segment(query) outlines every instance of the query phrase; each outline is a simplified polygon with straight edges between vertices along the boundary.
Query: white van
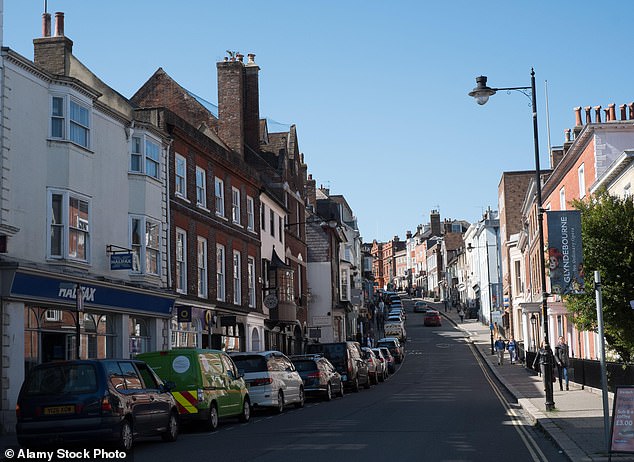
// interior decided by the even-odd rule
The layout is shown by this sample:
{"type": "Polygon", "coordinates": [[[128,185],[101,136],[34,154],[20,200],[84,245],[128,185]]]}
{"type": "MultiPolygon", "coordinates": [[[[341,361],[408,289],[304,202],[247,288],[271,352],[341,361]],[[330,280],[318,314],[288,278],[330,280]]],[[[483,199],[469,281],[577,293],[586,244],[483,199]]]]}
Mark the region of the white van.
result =
{"type": "Polygon", "coordinates": [[[397,337],[400,341],[405,342],[407,337],[405,327],[403,322],[398,321],[394,322],[386,322],[384,326],[385,337],[397,337]]]}

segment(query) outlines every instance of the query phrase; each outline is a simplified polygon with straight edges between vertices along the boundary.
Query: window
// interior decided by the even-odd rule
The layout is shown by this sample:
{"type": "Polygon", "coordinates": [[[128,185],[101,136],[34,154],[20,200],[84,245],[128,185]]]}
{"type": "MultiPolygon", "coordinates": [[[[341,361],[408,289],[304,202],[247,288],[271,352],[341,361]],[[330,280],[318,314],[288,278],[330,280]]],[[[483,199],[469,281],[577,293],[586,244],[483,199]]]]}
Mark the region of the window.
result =
{"type": "Polygon", "coordinates": [[[144,134],[140,134],[132,137],[131,144],[131,156],[130,171],[139,173],[143,173],[157,179],[160,177],[160,153],[161,149],[159,143],[155,140],[144,134]]]}
{"type": "Polygon", "coordinates": [[[349,282],[348,271],[349,270],[345,269],[341,271],[341,300],[349,300],[349,282]]]}
{"type": "Polygon", "coordinates": [[[217,298],[220,302],[225,300],[225,247],[219,244],[217,246],[216,264],[217,282],[217,298]]]}
{"type": "Polygon", "coordinates": [[[560,210],[566,210],[566,201],[565,188],[562,187],[560,190],[559,194],[560,198],[560,210]]]}
{"type": "Polygon", "coordinates": [[[177,228],[176,231],[176,291],[182,293],[187,293],[187,247],[186,243],[187,239],[185,230],[177,228]]]}
{"type": "Polygon", "coordinates": [[[261,206],[261,229],[262,231],[266,231],[266,207],[263,203],[261,206]]]}
{"type": "Polygon", "coordinates": [[[232,217],[233,223],[240,224],[240,191],[236,188],[232,186],[232,217]]]}
{"type": "Polygon", "coordinates": [[[197,257],[198,279],[198,297],[207,297],[208,292],[207,287],[207,241],[205,238],[198,236],[197,241],[197,257]]]}
{"type": "Polygon", "coordinates": [[[255,307],[256,303],[256,296],[255,287],[256,289],[255,259],[252,257],[248,257],[248,293],[249,307],[255,307]]]}
{"type": "Polygon", "coordinates": [[[242,301],[241,300],[241,255],[239,251],[234,251],[233,254],[233,303],[237,305],[241,305],[242,301]]]}
{"type": "Polygon", "coordinates": [[[581,198],[585,197],[586,193],[585,180],[585,171],[584,164],[581,164],[578,169],[578,178],[579,194],[579,198],[581,198]]]}
{"type": "Polygon", "coordinates": [[[53,258],[66,258],[83,261],[88,261],[89,257],[90,231],[90,205],[89,201],[65,191],[49,191],[50,216],[49,221],[49,256],[53,258]]]}
{"type": "Polygon", "coordinates": [[[204,208],[206,207],[206,174],[205,170],[197,166],[196,169],[196,197],[197,205],[204,208]]]}
{"type": "Polygon", "coordinates": [[[278,232],[279,241],[282,242],[283,242],[283,232],[284,226],[283,222],[282,217],[278,217],[278,232]]]}
{"type": "Polygon", "coordinates": [[[175,193],[183,197],[187,197],[186,186],[186,159],[182,156],[176,153],[175,160],[175,193]]]}
{"type": "Polygon", "coordinates": [[[224,205],[224,182],[219,178],[215,176],[215,200],[216,214],[220,216],[225,216],[224,205]]]}
{"type": "Polygon", "coordinates": [[[46,321],[48,321],[57,322],[62,320],[61,310],[54,310],[50,309],[45,311],[45,317],[46,321]]]}
{"type": "Polygon", "coordinates": [[[133,267],[134,272],[156,275],[160,275],[160,223],[145,217],[131,217],[131,245],[134,260],[133,267]]]}
{"type": "Polygon", "coordinates": [[[293,274],[294,274],[292,270],[281,270],[277,272],[277,277],[279,301],[283,302],[287,302],[291,303],[294,302],[294,293],[293,274]]]}
{"type": "Polygon", "coordinates": [[[270,233],[272,237],[275,237],[275,214],[273,210],[270,210],[270,221],[269,225],[270,229],[270,233]]]}
{"type": "Polygon", "coordinates": [[[254,200],[251,196],[247,196],[247,229],[250,231],[254,231],[255,224],[254,221],[254,200]]]}
{"type": "Polygon", "coordinates": [[[522,278],[521,273],[521,262],[516,260],[515,262],[514,260],[515,291],[515,295],[518,295],[525,291],[524,290],[522,278]]]}
{"type": "Polygon", "coordinates": [[[90,122],[91,114],[89,106],[69,97],[63,96],[52,96],[51,101],[51,138],[67,140],[86,148],[90,148],[90,122]],[[65,116],[69,113],[69,117],[65,116]]]}

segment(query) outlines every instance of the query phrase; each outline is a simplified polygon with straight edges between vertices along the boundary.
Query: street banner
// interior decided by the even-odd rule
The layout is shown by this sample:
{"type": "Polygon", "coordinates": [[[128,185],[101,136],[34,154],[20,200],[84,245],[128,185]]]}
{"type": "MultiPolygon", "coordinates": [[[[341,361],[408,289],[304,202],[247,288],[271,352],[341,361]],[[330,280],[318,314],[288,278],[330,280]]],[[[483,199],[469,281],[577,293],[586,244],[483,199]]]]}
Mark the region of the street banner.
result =
{"type": "Polygon", "coordinates": [[[610,452],[625,453],[634,453],[634,387],[628,386],[618,386],[616,390],[614,398],[613,407],[610,446],[610,452]]]}
{"type": "Polygon", "coordinates": [[[584,285],[583,255],[582,250],[581,216],[580,211],[547,211],[548,231],[548,267],[552,294],[576,294],[583,293],[584,285]]]}

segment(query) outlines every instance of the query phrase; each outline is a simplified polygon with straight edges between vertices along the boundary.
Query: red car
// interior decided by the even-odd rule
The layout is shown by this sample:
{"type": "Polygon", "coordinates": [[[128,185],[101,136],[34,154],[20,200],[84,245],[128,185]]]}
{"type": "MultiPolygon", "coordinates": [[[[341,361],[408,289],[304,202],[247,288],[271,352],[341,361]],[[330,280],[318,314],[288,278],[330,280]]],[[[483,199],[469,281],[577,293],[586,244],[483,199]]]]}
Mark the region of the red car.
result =
{"type": "Polygon", "coordinates": [[[441,326],[441,319],[440,315],[438,311],[429,311],[425,313],[424,318],[424,326],[441,326]]]}

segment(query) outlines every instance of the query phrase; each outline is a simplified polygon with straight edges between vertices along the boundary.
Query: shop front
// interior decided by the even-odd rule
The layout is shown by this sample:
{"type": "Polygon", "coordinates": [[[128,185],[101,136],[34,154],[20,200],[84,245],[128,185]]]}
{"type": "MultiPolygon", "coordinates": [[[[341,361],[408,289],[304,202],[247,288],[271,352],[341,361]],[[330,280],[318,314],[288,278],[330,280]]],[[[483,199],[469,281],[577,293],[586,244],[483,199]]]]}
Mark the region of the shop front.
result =
{"type": "Polygon", "coordinates": [[[165,292],[97,279],[84,278],[21,267],[15,264],[0,265],[0,294],[2,298],[2,316],[0,325],[3,341],[1,361],[3,394],[7,397],[2,402],[2,431],[12,432],[15,424],[15,405],[18,393],[25,376],[34,365],[46,362],[72,359],[130,357],[142,352],[165,348],[169,345],[169,322],[175,297],[165,292]]]}

